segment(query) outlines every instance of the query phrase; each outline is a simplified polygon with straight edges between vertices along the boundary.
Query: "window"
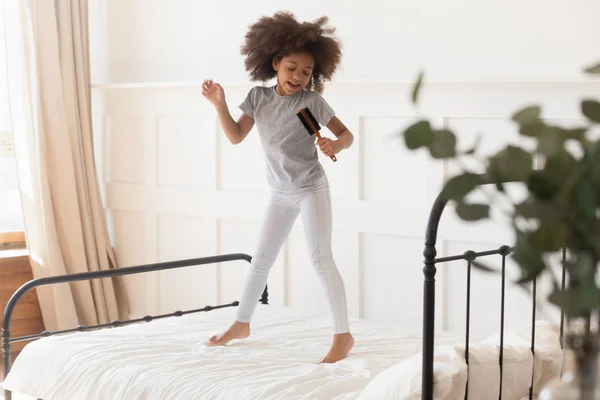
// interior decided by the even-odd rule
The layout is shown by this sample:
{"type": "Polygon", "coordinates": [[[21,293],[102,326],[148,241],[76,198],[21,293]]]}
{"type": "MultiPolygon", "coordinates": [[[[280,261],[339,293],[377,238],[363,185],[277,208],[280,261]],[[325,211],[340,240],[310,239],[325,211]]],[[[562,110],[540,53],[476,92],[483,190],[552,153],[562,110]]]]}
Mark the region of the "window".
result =
{"type": "Polygon", "coordinates": [[[23,241],[24,224],[20,198],[14,147],[10,130],[10,119],[8,99],[6,63],[6,47],[3,8],[0,6],[0,249],[6,243],[23,241]]]}

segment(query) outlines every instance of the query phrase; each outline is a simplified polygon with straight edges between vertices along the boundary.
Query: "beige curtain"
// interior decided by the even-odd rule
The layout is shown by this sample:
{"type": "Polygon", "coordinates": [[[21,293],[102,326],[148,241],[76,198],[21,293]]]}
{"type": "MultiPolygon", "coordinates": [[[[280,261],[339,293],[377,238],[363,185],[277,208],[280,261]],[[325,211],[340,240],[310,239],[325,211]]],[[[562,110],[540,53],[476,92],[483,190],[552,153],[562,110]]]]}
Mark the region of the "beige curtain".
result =
{"type": "MultiPolygon", "coordinates": [[[[2,0],[4,5],[7,45],[7,62],[10,112],[26,232],[34,278],[116,268],[115,259],[108,235],[95,166],[92,136],[87,0],[2,0]]],[[[80,282],[39,288],[38,295],[47,330],[71,328],[79,324],[89,325],[109,322],[126,316],[127,308],[119,280],[115,278],[80,282]]]]}

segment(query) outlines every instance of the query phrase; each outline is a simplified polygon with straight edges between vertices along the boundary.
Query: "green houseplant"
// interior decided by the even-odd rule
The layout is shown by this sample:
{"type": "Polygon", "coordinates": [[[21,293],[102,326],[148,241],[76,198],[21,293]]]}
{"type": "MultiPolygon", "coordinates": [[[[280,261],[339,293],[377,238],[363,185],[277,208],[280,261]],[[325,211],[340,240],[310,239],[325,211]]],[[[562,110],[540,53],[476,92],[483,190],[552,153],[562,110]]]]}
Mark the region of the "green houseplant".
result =
{"type": "MultiPolygon", "coordinates": [[[[515,235],[514,251],[511,256],[520,270],[519,284],[525,285],[542,274],[550,275],[553,285],[548,301],[563,310],[568,321],[580,321],[581,325],[577,333],[567,336],[567,346],[572,350],[576,360],[577,385],[580,399],[592,399],[595,386],[595,370],[600,332],[592,326],[593,317],[600,317],[600,289],[595,279],[600,257],[600,138],[592,136],[592,130],[600,125],[600,101],[585,97],[579,107],[586,123],[574,128],[567,128],[545,122],[540,105],[534,104],[517,110],[511,117],[521,135],[536,143],[533,150],[510,144],[490,156],[479,155],[479,138],[472,148],[461,150],[457,148],[457,137],[450,129],[435,128],[429,120],[420,118],[406,126],[401,133],[407,149],[426,151],[436,160],[453,160],[459,164],[463,158],[474,158],[480,161],[484,170],[483,174],[464,168],[444,184],[442,194],[454,204],[457,215],[465,221],[477,221],[490,218],[490,207],[501,201],[511,206],[506,212],[515,235]],[[565,264],[569,283],[562,289],[547,262],[547,257],[562,251],[569,255],[565,264]],[[511,199],[506,190],[507,182],[515,182],[526,189],[526,199],[517,202],[511,199]],[[489,201],[472,201],[468,196],[485,182],[489,201]]],[[[412,103],[417,104],[424,74],[420,73],[411,93],[412,103]]],[[[600,63],[585,69],[586,74],[600,74],[600,63]]],[[[474,267],[491,269],[476,261],[474,267]]]]}

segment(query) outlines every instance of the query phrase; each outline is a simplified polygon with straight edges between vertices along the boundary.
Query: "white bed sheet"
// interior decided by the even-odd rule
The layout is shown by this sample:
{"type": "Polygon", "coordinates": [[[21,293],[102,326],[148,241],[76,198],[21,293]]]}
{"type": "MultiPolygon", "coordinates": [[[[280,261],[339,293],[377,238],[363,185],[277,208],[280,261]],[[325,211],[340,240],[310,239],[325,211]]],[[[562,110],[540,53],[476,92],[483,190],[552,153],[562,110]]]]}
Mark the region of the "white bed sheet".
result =
{"type": "MultiPolygon", "coordinates": [[[[233,341],[226,347],[207,347],[204,341],[213,334],[220,332],[230,324],[236,312],[235,307],[111,329],[44,338],[28,344],[19,355],[4,385],[9,390],[46,400],[59,399],[113,400],[180,399],[355,399],[376,374],[395,363],[421,351],[421,332],[408,330],[398,326],[352,319],[351,327],[356,343],[349,357],[335,364],[318,364],[331,344],[331,324],[329,318],[310,315],[286,308],[259,304],[252,325],[252,336],[242,341],[233,341]]],[[[436,345],[460,343],[461,339],[457,335],[441,332],[436,335],[436,345]]]]}

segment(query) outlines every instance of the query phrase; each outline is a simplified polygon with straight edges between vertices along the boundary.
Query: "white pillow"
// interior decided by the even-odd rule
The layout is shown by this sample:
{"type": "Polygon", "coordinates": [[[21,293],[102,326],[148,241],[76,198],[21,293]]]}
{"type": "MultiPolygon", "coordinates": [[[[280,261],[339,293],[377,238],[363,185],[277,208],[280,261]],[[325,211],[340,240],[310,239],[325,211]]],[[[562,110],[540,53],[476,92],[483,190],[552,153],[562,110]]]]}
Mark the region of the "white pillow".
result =
{"type": "MultiPolygon", "coordinates": [[[[534,380],[533,393],[537,395],[552,380],[560,376],[564,357],[564,353],[560,343],[560,333],[558,325],[554,324],[549,321],[541,321],[536,321],[534,365],[534,380]]],[[[526,333],[531,336],[530,329],[526,333]]]]}
{"type": "MultiPolygon", "coordinates": [[[[500,387],[500,368],[499,363],[500,347],[493,342],[489,342],[486,338],[482,343],[470,343],[469,348],[468,373],[468,398],[480,400],[498,400],[500,387]]],[[[532,374],[533,358],[529,348],[524,346],[512,346],[505,343],[503,353],[502,399],[511,400],[520,400],[529,390],[532,374]]],[[[464,346],[456,347],[464,358],[464,346]]]]}
{"type": "MultiPolygon", "coordinates": [[[[562,368],[564,353],[560,346],[559,331],[558,326],[548,321],[538,320],[535,324],[536,329],[535,336],[535,351],[533,369],[533,394],[536,395],[553,379],[559,376],[562,368]]],[[[518,329],[505,329],[504,340],[504,345],[527,347],[530,352],[531,340],[531,326],[518,329]]],[[[499,332],[490,336],[484,340],[485,342],[499,344],[499,332]]]]}
{"type": "MultiPolygon", "coordinates": [[[[363,390],[357,400],[421,400],[422,364],[422,352],[400,362],[389,367],[374,377],[363,390]]],[[[453,346],[444,345],[434,347],[434,399],[439,400],[447,399],[451,400],[464,398],[467,375],[467,367],[464,359],[453,346]]]]}
{"type": "MultiPolygon", "coordinates": [[[[470,343],[469,348],[469,358],[467,367],[468,375],[467,379],[468,385],[468,398],[480,400],[497,400],[499,392],[499,382],[500,382],[498,361],[499,357],[495,346],[487,344],[470,343]]],[[[457,346],[457,350],[462,358],[465,358],[465,346],[457,346]]]]}

